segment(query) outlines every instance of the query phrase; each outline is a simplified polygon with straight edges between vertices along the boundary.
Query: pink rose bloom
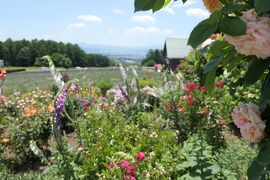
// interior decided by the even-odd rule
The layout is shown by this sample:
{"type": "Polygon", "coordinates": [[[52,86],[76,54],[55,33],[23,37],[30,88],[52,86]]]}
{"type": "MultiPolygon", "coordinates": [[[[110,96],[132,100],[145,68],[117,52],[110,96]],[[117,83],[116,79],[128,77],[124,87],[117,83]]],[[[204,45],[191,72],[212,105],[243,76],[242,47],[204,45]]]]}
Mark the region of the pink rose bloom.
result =
{"type": "Polygon", "coordinates": [[[224,39],[230,43],[230,44],[234,45],[236,50],[240,53],[248,56],[250,55],[254,55],[258,57],[259,58],[265,59],[269,57],[270,57],[270,18],[266,17],[257,17],[254,10],[252,9],[246,12],[245,12],[241,18],[242,20],[246,22],[247,26],[246,34],[244,35],[233,37],[234,36],[225,35],[224,39]]]}
{"type": "Polygon", "coordinates": [[[261,120],[260,112],[258,106],[250,102],[250,103],[247,104],[239,103],[239,105],[235,107],[232,113],[233,121],[234,119],[234,124],[239,128],[244,139],[251,143],[257,143],[261,141],[264,137],[264,131],[266,127],[266,126],[265,122],[261,120]]]}
{"type": "Polygon", "coordinates": [[[145,159],[145,154],[143,152],[139,152],[136,156],[136,160],[139,160],[144,161],[145,159]]]}

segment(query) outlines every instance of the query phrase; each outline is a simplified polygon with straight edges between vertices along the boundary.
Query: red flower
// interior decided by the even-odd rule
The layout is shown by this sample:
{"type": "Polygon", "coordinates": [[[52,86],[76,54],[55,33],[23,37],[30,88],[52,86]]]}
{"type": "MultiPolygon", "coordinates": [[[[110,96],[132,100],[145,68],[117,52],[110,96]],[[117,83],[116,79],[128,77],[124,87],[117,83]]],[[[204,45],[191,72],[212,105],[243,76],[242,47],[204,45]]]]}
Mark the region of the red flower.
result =
{"type": "Polygon", "coordinates": [[[180,111],[181,113],[185,113],[185,109],[181,108],[180,111]]]}
{"type": "Polygon", "coordinates": [[[145,154],[143,152],[139,152],[136,156],[136,160],[139,161],[144,161],[145,159],[145,154]]]}
{"type": "Polygon", "coordinates": [[[184,91],[184,93],[188,94],[192,93],[192,92],[195,88],[196,90],[197,84],[195,83],[188,82],[185,84],[186,88],[184,91]]]}
{"type": "Polygon", "coordinates": [[[184,85],[189,89],[190,89],[194,90],[197,86],[196,83],[192,83],[188,82],[184,85]]]}
{"type": "Polygon", "coordinates": [[[86,103],[83,105],[83,109],[84,111],[88,110],[89,106],[90,108],[90,103],[88,103],[90,102],[86,103]]]}
{"type": "Polygon", "coordinates": [[[0,80],[1,80],[5,77],[7,73],[5,69],[2,69],[0,73],[0,80]]]}
{"type": "Polygon", "coordinates": [[[164,105],[167,110],[167,111],[171,111],[174,107],[174,104],[172,103],[168,103],[164,104],[164,105]]]}
{"type": "Polygon", "coordinates": [[[217,87],[222,87],[226,84],[222,81],[218,82],[214,85],[217,87]]]}
{"type": "Polygon", "coordinates": [[[205,90],[205,86],[201,86],[200,85],[199,90],[204,91],[205,90]]]}
{"type": "Polygon", "coordinates": [[[188,96],[186,100],[186,101],[189,105],[193,105],[194,104],[194,100],[193,96],[188,96]]]}

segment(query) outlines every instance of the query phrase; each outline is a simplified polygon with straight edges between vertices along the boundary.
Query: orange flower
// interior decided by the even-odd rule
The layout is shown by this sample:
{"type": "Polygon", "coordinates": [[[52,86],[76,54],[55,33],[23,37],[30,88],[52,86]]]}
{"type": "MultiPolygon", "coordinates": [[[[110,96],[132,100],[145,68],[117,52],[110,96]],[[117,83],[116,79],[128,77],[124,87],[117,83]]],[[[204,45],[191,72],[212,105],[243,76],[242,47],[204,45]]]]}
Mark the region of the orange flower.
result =
{"type": "Polygon", "coordinates": [[[51,113],[54,109],[54,104],[52,102],[48,107],[48,112],[51,113]]]}
{"type": "Polygon", "coordinates": [[[37,113],[37,109],[33,108],[26,108],[24,114],[25,117],[30,117],[36,114],[37,113]]]}
{"type": "Polygon", "coordinates": [[[214,12],[221,9],[222,7],[222,2],[221,4],[220,0],[203,0],[205,6],[210,12],[214,12]]]}

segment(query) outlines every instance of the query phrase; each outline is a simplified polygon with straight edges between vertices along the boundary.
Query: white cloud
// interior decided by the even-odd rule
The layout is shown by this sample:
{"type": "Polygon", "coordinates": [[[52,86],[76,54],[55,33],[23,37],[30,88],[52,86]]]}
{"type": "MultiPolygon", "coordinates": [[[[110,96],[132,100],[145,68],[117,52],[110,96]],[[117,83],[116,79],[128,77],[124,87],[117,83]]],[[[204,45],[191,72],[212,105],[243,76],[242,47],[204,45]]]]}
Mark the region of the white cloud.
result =
{"type": "Polygon", "coordinates": [[[92,15],[81,15],[77,18],[81,21],[84,22],[93,22],[98,23],[102,22],[102,19],[100,17],[92,15]]]}
{"type": "Polygon", "coordinates": [[[158,34],[163,34],[167,35],[173,33],[173,31],[168,29],[163,30],[157,27],[153,26],[148,27],[144,28],[144,27],[137,26],[132,28],[131,28],[127,30],[126,30],[125,34],[140,34],[147,35],[151,34],[149,35],[158,34]]]}
{"type": "Polygon", "coordinates": [[[186,10],[186,15],[189,16],[194,16],[202,18],[206,18],[209,17],[210,13],[207,11],[197,8],[190,8],[186,10]]]}
{"type": "Polygon", "coordinates": [[[70,24],[66,27],[70,30],[76,30],[81,29],[86,27],[86,24],[84,23],[73,23],[75,24],[70,24]]]}
{"type": "Polygon", "coordinates": [[[155,19],[153,16],[145,15],[141,16],[137,15],[134,16],[133,15],[131,20],[135,22],[148,23],[155,23],[156,20],[155,19]]]}
{"type": "Polygon", "coordinates": [[[181,1],[179,1],[173,5],[173,6],[177,8],[186,7],[197,3],[199,1],[195,0],[190,0],[186,1],[183,5],[183,2],[181,1]]]}
{"type": "Polygon", "coordinates": [[[162,10],[165,12],[169,14],[175,15],[176,14],[173,8],[169,7],[166,7],[162,10]]]}
{"type": "Polygon", "coordinates": [[[117,14],[122,14],[122,15],[126,14],[126,12],[122,10],[118,9],[114,9],[113,11],[112,9],[112,13],[117,14]]]}

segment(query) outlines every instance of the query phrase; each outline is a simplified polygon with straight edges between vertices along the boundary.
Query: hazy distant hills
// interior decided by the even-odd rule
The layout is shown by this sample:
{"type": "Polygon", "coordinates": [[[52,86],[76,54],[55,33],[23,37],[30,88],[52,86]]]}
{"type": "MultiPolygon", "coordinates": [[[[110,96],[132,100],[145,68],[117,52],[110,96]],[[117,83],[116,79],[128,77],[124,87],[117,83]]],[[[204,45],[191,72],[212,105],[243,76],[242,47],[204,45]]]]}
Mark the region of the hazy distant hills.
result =
{"type": "Polygon", "coordinates": [[[87,44],[79,44],[79,45],[85,52],[89,53],[93,53],[102,54],[107,56],[115,60],[118,60],[122,62],[123,63],[140,63],[141,60],[145,58],[146,54],[149,49],[161,49],[163,48],[162,45],[158,46],[159,45],[154,46],[134,47],[129,47],[113,46],[105,45],[87,44]]]}

